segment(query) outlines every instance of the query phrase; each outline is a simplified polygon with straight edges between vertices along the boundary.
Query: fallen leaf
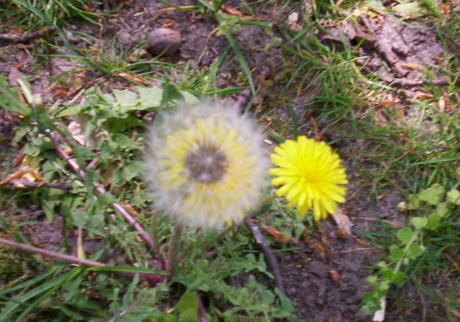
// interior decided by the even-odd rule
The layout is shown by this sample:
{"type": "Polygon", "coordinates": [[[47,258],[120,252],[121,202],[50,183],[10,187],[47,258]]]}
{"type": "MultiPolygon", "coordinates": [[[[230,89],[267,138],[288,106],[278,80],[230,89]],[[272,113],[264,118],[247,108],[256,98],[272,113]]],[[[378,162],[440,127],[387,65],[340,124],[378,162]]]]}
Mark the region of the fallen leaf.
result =
{"type": "Polygon", "coordinates": [[[400,101],[398,98],[394,97],[394,99],[392,95],[387,96],[389,97],[388,99],[376,104],[375,103],[375,107],[391,106],[397,104],[395,103],[399,103],[400,101]]]}
{"type": "Polygon", "coordinates": [[[68,130],[69,132],[72,136],[79,144],[83,146],[92,147],[96,145],[97,139],[92,134],[86,141],[85,136],[85,129],[87,121],[87,118],[83,116],[78,116],[75,120],[70,122],[68,126],[68,130]]]}
{"type": "Polygon", "coordinates": [[[145,85],[150,85],[150,83],[139,77],[125,71],[123,71],[118,74],[121,77],[126,78],[135,82],[145,85]]]}
{"type": "Polygon", "coordinates": [[[294,243],[298,243],[298,241],[294,238],[288,237],[286,236],[276,229],[272,227],[264,225],[261,226],[268,232],[268,233],[274,237],[276,241],[283,243],[294,242],[294,243]]]}
{"type": "Polygon", "coordinates": [[[401,63],[400,66],[403,67],[411,69],[413,69],[421,71],[426,71],[426,68],[423,66],[419,64],[407,63],[401,63]]]}
{"type": "Polygon", "coordinates": [[[445,111],[446,103],[446,96],[444,93],[440,98],[438,103],[439,109],[442,113],[443,112],[445,111]]]}
{"type": "Polygon", "coordinates": [[[431,98],[435,96],[432,94],[427,93],[423,92],[417,92],[414,96],[413,98],[416,99],[427,98],[431,98]]]}
{"type": "Polygon", "coordinates": [[[21,165],[21,169],[25,170],[24,174],[19,178],[30,180],[28,181],[35,182],[36,180],[43,181],[45,180],[40,179],[41,177],[38,173],[40,166],[38,156],[37,157],[33,157],[29,155],[26,155],[22,161],[21,165]]]}
{"type": "Polygon", "coordinates": [[[235,16],[239,18],[242,18],[243,16],[243,14],[239,11],[233,8],[229,7],[225,5],[222,5],[221,8],[224,12],[230,15],[235,16]]]}
{"type": "Polygon", "coordinates": [[[171,27],[175,25],[175,21],[171,20],[167,19],[169,20],[165,20],[163,23],[163,27],[167,28],[171,27]]]}
{"type": "Polygon", "coordinates": [[[12,67],[8,76],[8,82],[11,87],[15,88],[19,88],[19,84],[17,80],[21,78],[24,74],[14,67],[12,67]]]}
{"type": "Polygon", "coordinates": [[[329,270],[329,274],[331,279],[334,283],[334,284],[339,285],[341,284],[341,281],[339,273],[335,270],[329,270]]]}
{"type": "Polygon", "coordinates": [[[290,27],[291,29],[295,31],[299,31],[301,28],[299,24],[298,25],[299,16],[298,12],[293,12],[288,16],[287,23],[290,27]]]}
{"type": "Polygon", "coordinates": [[[342,212],[341,209],[337,209],[337,210],[332,216],[336,223],[338,227],[339,236],[341,236],[346,237],[351,235],[351,228],[353,225],[349,217],[342,212]]]}
{"type": "Polygon", "coordinates": [[[61,97],[66,95],[67,94],[67,90],[65,89],[58,89],[55,93],[54,91],[53,97],[61,97]]]}

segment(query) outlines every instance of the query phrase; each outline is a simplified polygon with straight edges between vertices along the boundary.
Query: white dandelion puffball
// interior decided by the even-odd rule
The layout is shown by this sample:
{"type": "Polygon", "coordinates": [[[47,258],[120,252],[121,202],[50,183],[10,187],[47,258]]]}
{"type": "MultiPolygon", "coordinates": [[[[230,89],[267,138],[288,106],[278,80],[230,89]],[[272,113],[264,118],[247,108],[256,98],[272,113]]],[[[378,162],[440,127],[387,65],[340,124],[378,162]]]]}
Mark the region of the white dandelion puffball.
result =
{"type": "Polygon", "coordinates": [[[148,138],[149,145],[146,160],[147,180],[156,200],[156,207],[172,216],[179,221],[196,227],[220,229],[225,225],[238,224],[247,212],[257,203],[261,190],[267,183],[265,179],[268,169],[268,158],[262,146],[264,137],[253,120],[228,106],[209,102],[202,102],[194,106],[180,106],[171,111],[163,112],[159,115],[160,123],[152,125],[148,138]]]}

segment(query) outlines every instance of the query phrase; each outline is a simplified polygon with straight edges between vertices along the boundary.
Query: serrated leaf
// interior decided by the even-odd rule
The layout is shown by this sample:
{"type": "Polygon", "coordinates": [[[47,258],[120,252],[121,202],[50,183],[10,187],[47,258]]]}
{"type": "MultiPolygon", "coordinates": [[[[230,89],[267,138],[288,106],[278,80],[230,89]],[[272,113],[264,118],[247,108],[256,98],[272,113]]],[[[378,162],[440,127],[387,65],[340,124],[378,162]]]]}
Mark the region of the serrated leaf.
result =
{"type": "Polygon", "coordinates": [[[183,97],[184,103],[188,105],[194,105],[198,103],[199,103],[199,99],[194,95],[188,92],[184,91],[180,91],[183,97]]]}
{"type": "Polygon", "coordinates": [[[160,106],[163,93],[163,89],[162,89],[158,87],[140,87],[138,88],[137,88],[139,95],[139,102],[140,104],[139,109],[142,110],[149,108],[155,107],[159,107],[160,106]]]}
{"type": "Polygon", "coordinates": [[[455,189],[450,191],[447,194],[447,200],[452,203],[456,205],[460,205],[460,191],[455,189]]]}
{"type": "Polygon", "coordinates": [[[32,157],[37,157],[40,153],[41,152],[40,147],[33,143],[28,143],[25,145],[24,152],[25,154],[32,157]]]}
{"type": "Polygon", "coordinates": [[[135,106],[138,100],[138,94],[135,93],[129,90],[120,90],[114,89],[112,92],[115,98],[116,104],[122,107],[130,107],[135,106]]]}
{"type": "Polygon", "coordinates": [[[412,229],[408,227],[403,227],[405,228],[401,228],[397,233],[397,237],[401,242],[404,245],[408,244],[416,233],[412,229]]]}
{"type": "Polygon", "coordinates": [[[164,90],[160,88],[156,87],[135,87],[136,92],[128,90],[114,90],[113,93],[114,96],[109,95],[105,95],[104,98],[107,102],[111,104],[115,110],[121,113],[125,113],[136,110],[145,110],[151,108],[157,108],[161,105],[162,99],[164,95],[164,90]]]}
{"type": "Polygon", "coordinates": [[[411,259],[415,259],[423,254],[425,250],[425,247],[416,243],[414,243],[410,245],[407,252],[407,256],[411,259]]]}
{"type": "Polygon", "coordinates": [[[112,136],[112,141],[116,144],[118,148],[122,149],[135,148],[139,148],[135,143],[131,141],[131,139],[127,136],[123,134],[119,133],[117,133],[112,136]]]}
{"type": "Polygon", "coordinates": [[[390,248],[390,258],[392,261],[396,261],[404,257],[404,253],[403,249],[402,249],[396,245],[391,245],[390,248]]]}
{"type": "Polygon", "coordinates": [[[423,217],[413,217],[415,218],[411,218],[410,222],[417,230],[421,230],[426,227],[428,223],[428,219],[423,217]]]}
{"type": "Polygon", "coordinates": [[[442,195],[443,195],[445,191],[444,187],[439,184],[434,184],[429,188],[424,190],[418,194],[418,196],[419,200],[424,201],[431,205],[436,205],[441,201],[442,195]]]}
{"type": "Polygon", "coordinates": [[[131,180],[135,177],[139,175],[143,172],[144,168],[141,162],[135,161],[124,166],[122,171],[125,177],[126,181],[130,181],[131,180]]]}

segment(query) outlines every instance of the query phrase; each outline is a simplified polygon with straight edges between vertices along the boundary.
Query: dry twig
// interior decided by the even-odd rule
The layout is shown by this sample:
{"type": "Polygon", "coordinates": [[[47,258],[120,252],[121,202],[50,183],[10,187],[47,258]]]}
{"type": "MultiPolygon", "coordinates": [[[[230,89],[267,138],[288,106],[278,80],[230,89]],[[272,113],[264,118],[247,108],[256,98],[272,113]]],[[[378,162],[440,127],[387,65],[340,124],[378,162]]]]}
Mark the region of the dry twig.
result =
{"type": "Polygon", "coordinates": [[[41,29],[37,31],[27,33],[27,34],[0,34],[0,44],[19,43],[28,43],[36,39],[47,37],[51,32],[55,31],[56,27],[52,26],[48,26],[41,29]]]}
{"type": "MultiPolygon", "coordinates": [[[[84,259],[77,257],[43,249],[9,240],[8,239],[0,238],[0,244],[15,248],[24,251],[31,252],[42,255],[48,257],[59,259],[76,264],[79,264],[91,267],[104,267],[109,266],[103,263],[84,259]]],[[[157,285],[164,280],[164,275],[156,275],[152,274],[140,273],[139,276],[144,279],[148,281],[151,285],[157,285]]],[[[132,272],[119,272],[125,275],[129,275],[131,276],[137,274],[132,272]]]]}
{"type": "Polygon", "coordinates": [[[54,183],[40,182],[33,182],[26,179],[13,179],[7,183],[16,187],[21,186],[32,188],[52,188],[59,189],[64,191],[68,191],[72,189],[72,187],[69,183],[63,182],[54,183]]]}

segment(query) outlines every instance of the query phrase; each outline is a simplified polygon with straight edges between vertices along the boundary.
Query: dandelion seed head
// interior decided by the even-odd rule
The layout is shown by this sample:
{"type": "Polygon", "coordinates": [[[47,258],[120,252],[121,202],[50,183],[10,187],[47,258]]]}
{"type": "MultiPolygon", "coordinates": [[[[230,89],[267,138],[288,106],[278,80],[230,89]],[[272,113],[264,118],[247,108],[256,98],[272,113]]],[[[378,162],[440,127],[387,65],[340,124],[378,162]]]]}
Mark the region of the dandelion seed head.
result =
{"type": "Polygon", "coordinates": [[[145,163],[147,181],[156,199],[155,206],[179,220],[194,226],[206,228],[221,228],[226,224],[239,223],[245,214],[256,204],[261,190],[266,183],[265,176],[268,166],[268,161],[262,145],[263,137],[252,120],[227,106],[207,102],[203,102],[195,106],[179,106],[174,111],[160,113],[160,122],[153,125],[148,136],[149,145],[145,163]]]}

